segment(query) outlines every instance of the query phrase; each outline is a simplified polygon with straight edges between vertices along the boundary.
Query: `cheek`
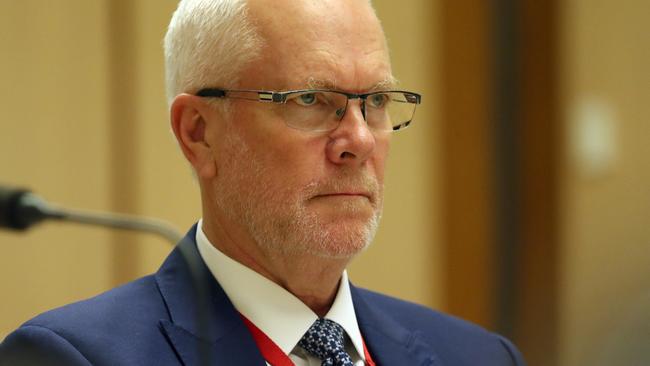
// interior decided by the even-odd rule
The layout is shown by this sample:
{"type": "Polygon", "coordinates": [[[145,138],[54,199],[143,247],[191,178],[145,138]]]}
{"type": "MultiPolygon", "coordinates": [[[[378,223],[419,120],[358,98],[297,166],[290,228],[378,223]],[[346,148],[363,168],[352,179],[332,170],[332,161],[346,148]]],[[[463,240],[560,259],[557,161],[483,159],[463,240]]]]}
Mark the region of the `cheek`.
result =
{"type": "Polygon", "coordinates": [[[266,119],[266,126],[260,127],[254,134],[250,134],[248,139],[249,145],[254,151],[254,155],[261,166],[268,167],[268,172],[274,176],[274,180],[287,185],[302,185],[307,184],[324,175],[326,158],[325,151],[326,140],[321,137],[306,135],[302,132],[290,129],[280,120],[272,120],[266,119]]]}
{"type": "Polygon", "coordinates": [[[300,137],[295,136],[292,138],[286,139],[278,138],[278,146],[275,146],[274,152],[270,158],[274,160],[267,162],[279,173],[284,175],[287,184],[291,184],[295,186],[304,186],[322,178],[326,173],[326,163],[325,146],[323,141],[305,140],[304,136],[300,137]]]}

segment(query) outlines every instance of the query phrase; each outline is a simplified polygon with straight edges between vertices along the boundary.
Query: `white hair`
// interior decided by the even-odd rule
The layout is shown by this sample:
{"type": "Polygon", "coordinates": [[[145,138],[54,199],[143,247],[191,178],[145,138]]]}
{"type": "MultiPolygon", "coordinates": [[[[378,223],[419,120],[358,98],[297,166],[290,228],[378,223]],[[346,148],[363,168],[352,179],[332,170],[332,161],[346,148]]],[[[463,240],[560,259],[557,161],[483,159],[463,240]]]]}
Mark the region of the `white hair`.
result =
{"type": "Polygon", "coordinates": [[[204,87],[219,87],[228,88],[237,86],[240,69],[260,55],[260,49],[263,43],[262,39],[248,17],[247,0],[181,0],[170,22],[164,41],[167,101],[170,105],[177,95],[183,93],[194,93],[204,87]]]}

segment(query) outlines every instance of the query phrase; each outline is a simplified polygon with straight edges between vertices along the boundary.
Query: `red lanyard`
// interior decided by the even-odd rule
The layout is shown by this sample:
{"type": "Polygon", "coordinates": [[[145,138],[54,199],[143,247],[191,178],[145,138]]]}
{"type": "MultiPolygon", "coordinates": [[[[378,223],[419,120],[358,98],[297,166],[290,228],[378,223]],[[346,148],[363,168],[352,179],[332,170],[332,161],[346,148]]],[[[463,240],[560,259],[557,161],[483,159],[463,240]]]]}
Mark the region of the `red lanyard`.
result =
{"type": "MultiPolygon", "coordinates": [[[[268,336],[249,320],[244,315],[240,314],[241,317],[251,333],[258,347],[266,361],[273,366],[295,366],[291,360],[268,336]]],[[[370,355],[365,344],[362,339],[363,344],[366,366],[376,366],[370,355]]]]}

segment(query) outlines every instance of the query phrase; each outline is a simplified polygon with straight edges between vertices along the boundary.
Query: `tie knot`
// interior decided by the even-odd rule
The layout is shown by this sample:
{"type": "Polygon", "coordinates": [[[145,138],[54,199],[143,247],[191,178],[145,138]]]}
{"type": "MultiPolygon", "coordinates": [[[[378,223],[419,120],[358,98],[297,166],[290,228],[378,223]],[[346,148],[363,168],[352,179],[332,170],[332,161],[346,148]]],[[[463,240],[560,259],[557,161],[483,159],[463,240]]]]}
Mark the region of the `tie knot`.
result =
{"type": "Polygon", "coordinates": [[[345,342],[344,333],[342,326],[335,322],[328,319],[317,319],[299,341],[299,345],[313,355],[321,360],[323,366],[353,366],[351,358],[345,351],[344,342],[345,342]]]}

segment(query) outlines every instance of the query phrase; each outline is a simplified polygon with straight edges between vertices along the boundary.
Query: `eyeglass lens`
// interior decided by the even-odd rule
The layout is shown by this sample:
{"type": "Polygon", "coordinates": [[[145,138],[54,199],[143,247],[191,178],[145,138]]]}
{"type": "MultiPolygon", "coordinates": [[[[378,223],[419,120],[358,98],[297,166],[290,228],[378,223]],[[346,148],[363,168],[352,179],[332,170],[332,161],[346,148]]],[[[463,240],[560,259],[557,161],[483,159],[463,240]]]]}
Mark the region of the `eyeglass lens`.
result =
{"type": "MultiPolygon", "coordinates": [[[[285,120],[291,127],[303,130],[318,131],[323,131],[335,129],[345,114],[348,107],[348,96],[342,93],[327,91],[308,91],[293,93],[287,96],[283,110],[285,120]]],[[[398,129],[407,125],[413,117],[416,105],[406,93],[398,92],[381,92],[368,95],[362,103],[364,116],[369,128],[379,131],[388,131],[398,129]]]]}

